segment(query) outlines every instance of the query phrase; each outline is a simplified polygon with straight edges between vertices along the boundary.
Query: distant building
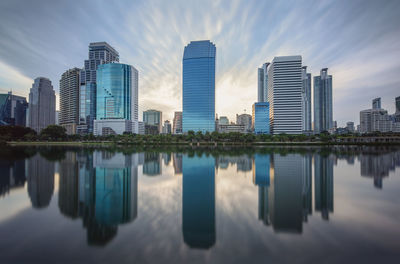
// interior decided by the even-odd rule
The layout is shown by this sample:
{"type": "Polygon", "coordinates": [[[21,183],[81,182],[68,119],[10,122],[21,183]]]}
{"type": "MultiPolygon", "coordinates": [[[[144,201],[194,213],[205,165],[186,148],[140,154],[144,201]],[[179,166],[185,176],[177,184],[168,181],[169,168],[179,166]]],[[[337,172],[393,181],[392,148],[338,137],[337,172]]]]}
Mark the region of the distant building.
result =
{"type": "Polygon", "coordinates": [[[173,134],[182,134],[182,112],[180,111],[174,113],[173,124],[173,134]]]}
{"type": "Polygon", "coordinates": [[[52,85],[50,80],[43,77],[39,77],[35,79],[29,94],[29,126],[33,129],[38,133],[43,129],[50,125],[55,125],[55,110],[56,102],[55,93],[52,85]]]}
{"type": "Polygon", "coordinates": [[[215,131],[215,66],[216,48],[214,44],[208,40],[203,41],[192,41],[184,48],[183,63],[183,78],[182,87],[183,93],[182,97],[183,107],[183,117],[182,121],[183,129],[183,133],[190,131],[212,132],[215,131]]]}
{"type": "Polygon", "coordinates": [[[303,120],[303,131],[308,132],[312,131],[311,122],[312,122],[311,113],[311,73],[307,73],[307,66],[303,66],[302,69],[302,76],[303,86],[302,90],[303,120]]]}
{"type": "Polygon", "coordinates": [[[259,102],[253,104],[253,109],[252,122],[253,130],[255,134],[270,134],[270,122],[269,118],[270,116],[270,112],[269,103],[267,102],[259,102]]]}
{"type": "Polygon", "coordinates": [[[93,133],[94,120],[96,119],[96,108],[97,104],[96,101],[97,97],[96,92],[97,73],[96,72],[99,65],[114,62],[119,62],[119,53],[111,46],[105,42],[95,42],[89,44],[88,60],[84,60],[84,67],[80,73],[80,93],[79,100],[80,124],[77,129],[80,134],[89,133],[93,133]]]}
{"type": "Polygon", "coordinates": [[[138,122],[138,134],[143,135],[145,134],[145,126],[144,122],[138,122]]]}
{"type": "Polygon", "coordinates": [[[76,128],[79,123],[79,96],[80,80],[79,82],[80,69],[76,68],[68,70],[62,74],[60,81],[60,107],[59,124],[64,127],[68,135],[76,134],[76,128]]]}
{"type": "Polygon", "coordinates": [[[150,110],[144,111],[143,114],[143,122],[147,125],[156,126],[157,128],[158,133],[161,133],[162,131],[162,112],[157,110],[151,109],[150,110]]]}
{"type": "Polygon", "coordinates": [[[355,132],[354,124],[355,123],[350,121],[346,123],[346,127],[348,131],[348,132],[353,133],[355,132]]]}
{"type": "Polygon", "coordinates": [[[394,113],[395,122],[400,123],[400,96],[398,97],[396,97],[395,100],[395,115],[394,113]]]}
{"type": "Polygon", "coordinates": [[[17,96],[12,94],[12,92],[5,94],[0,94],[0,125],[7,125],[26,126],[26,119],[28,104],[25,97],[17,96]]]}
{"type": "Polygon", "coordinates": [[[221,133],[227,133],[234,132],[245,133],[247,132],[244,125],[236,124],[231,124],[223,125],[219,124],[218,127],[218,132],[221,133]]]}
{"type": "Polygon", "coordinates": [[[258,68],[258,102],[267,102],[268,100],[268,66],[271,64],[267,62],[268,63],[264,63],[261,68],[258,68]]]}
{"type": "Polygon", "coordinates": [[[381,109],[381,98],[375,98],[374,100],[373,98],[372,105],[372,109],[381,109]]]}
{"type": "Polygon", "coordinates": [[[219,125],[229,125],[229,119],[225,116],[221,116],[219,119],[219,125]]]}
{"type": "Polygon", "coordinates": [[[55,123],[56,125],[60,125],[59,120],[60,112],[61,111],[57,110],[55,112],[55,123]]]}
{"type": "Polygon", "coordinates": [[[237,113],[236,118],[236,124],[239,125],[243,125],[245,127],[245,131],[247,132],[251,132],[252,128],[252,116],[248,114],[244,114],[238,115],[237,113]]]}
{"type": "Polygon", "coordinates": [[[320,73],[320,76],[315,76],[314,79],[314,129],[315,133],[320,133],[324,131],[331,131],[333,128],[333,120],[332,97],[332,76],[328,74],[328,68],[323,68],[320,73]]]}
{"type": "Polygon", "coordinates": [[[97,106],[96,119],[94,123],[94,134],[97,135],[122,134],[125,132],[138,134],[138,71],[130,65],[117,63],[111,63],[109,64],[103,64],[98,66],[97,75],[97,100],[97,106]]]}
{"type": "Polygon", "coordinates": [[[268,91],[269,113],[269,118],[271,133],[276,134],[286,133],[287,134],[302,134],[303,130],[302,92],[303,88],[302,73],[302,56],[283,56],[281,57],[275,57],[269,67],[268,74],[268,91]]]}
{"type": "Polygon", "coordinates": [[[164,123],[163,130],[163,134],[171,134],[172,130],[171,128],[171,124],[169,120],[165,120],[164,123]]]}
{"type": "Polygon", "coordinates": [[[156,135],[160,133],[159,131],[159,127],[155,125],[149,125],[144,123],[145,133],[147,135],[156,135]]]}

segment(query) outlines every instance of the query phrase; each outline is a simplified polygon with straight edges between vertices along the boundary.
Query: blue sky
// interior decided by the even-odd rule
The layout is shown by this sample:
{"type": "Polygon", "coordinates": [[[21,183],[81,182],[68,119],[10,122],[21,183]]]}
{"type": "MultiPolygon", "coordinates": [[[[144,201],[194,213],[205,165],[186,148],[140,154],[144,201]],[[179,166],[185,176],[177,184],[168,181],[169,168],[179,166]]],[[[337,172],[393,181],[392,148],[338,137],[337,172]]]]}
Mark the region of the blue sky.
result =
{"type": "Polygon", "coordinates": [[[182,66],[183,48],[192,40],[210,39],[217,46],[216,111],[219,115],[227,115],[233,122],[236,113],[251,112],[251,106],[257,97],[257,68],[275,56],[286,55],[302,55],[303,63],[315,77],[323,67],[327,67],[333,76],[334,118],[341,125],[350,120],[359,123],[359,111],[370,107],[373,98],[382,96],[382,106],[394,113],[394,97],[400,96],[400,1],[380,0],[267,1],[251,0],[153,1],[25,0],[1,0],[0,5],[0,93],[12,89],[15,94],[27,96],[34,78],[41,76],[50,78],[58,94],[60,75],[67,69],[75,67],[82,68],[84,59],[88,57],[88,43],[105,40],[120,52],[120,62],[132,65],[139,70],[139,93],[140,111],[152,108],[162,110],[164,119],[171,119],[174,111],[181,110],[182,66]]]}

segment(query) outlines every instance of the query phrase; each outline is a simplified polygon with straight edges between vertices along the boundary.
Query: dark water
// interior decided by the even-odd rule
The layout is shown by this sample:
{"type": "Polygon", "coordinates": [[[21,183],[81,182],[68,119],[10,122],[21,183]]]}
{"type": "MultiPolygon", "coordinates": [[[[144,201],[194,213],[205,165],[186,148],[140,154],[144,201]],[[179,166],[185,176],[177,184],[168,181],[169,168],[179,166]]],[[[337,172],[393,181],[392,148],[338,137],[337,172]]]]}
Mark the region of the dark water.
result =
{"type": "Polygon", "coordinates": [[[104,150],[49,148],[2,148],[0,154],[0,263],[257,263],[400,263],[400,149],[392,147],[330,148],[297,149],[279,148],[215,150],[138,150],[134,149],[104,150]]]}

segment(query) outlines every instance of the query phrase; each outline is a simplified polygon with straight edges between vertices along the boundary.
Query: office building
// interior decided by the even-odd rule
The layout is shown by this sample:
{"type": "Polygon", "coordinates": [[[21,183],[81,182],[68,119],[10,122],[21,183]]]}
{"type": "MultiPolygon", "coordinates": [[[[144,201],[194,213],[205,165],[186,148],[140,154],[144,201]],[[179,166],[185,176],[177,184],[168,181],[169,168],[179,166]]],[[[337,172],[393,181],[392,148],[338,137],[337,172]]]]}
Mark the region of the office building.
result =
{"type": "Polygon", "coordinates": [[[237,113],[236,118],[236,124],[239,125],[243,125],[246,133],[249,132],[251,132],[252,128],[252,116],[248,114],[244,114],[238,115],[237,113]]]}
{"type": "Polygon", "coordinates": [[[151,109],[150,110],[144,111],[143,114],[143,121],[145,124],[145,125],[158,127],[157,128],[157,132],[159,133],[162,133],[162,112],[157,110],[151,109]]]}
{"type": "Polygon", "coordinates": [[[320,76],[315,76],[314,79],[314,130],[316,134],[320,133],[324,131],[331,131],[333,128],[333,120],[332,97],[332,76],[328,74],[328,68],[323,68],[320,73],[320,76]]]}
{"type": "Polygon", "coordinates": [[[269,103],[267,102],[257,102],[259,103],[254,103],[252,109],[253,109],[252,122],[253,130],[255,134],[270,134],[270,119],[269,121],[270,116],[270,112],[269,103]]]}
{"type": "Polygon", "coordinates": [[[396,97],[395,100],[395,112],[394,116],[395,120],[396,123],[400,123],[400,96],[398,97],[396,97]]]}
{"type": "Polygon", "coordinates": [[[232,124],[223,125],[219,124],[218,127],[218,132],[221,133],[227,133],[234,132],[243,133],[247,133],[244,125],[232,124]]]}
{"type": "Polygon", "coordinates": [[[182,134],[182,112],[180,111],[174,113],[173,124],[173,134],[182,134]]]}
{"type": "Polygon", "coordinates": [[[268,95],[270,124],[271,134],[278,134],[285,133],[288,134],[301,134],[303,130],[302,91],[303,87],[302,76],[302,56],[284,56],[282,57],[275,57],[269,67],[268,74],[268,95]]]}
{"type": "Polygon", "coordinates": [[[208,40],[204,41],[192,41],[184,48],[183,63],[183,94],[182,98],[183,104],[183,118],[182,116],[183,133],[187,133],[189,131],[201,131],[202,133],[215,131],[215,64],[216,48],[214,44],[208,40]]]}
{"type": "Polygon", "coordinates": [[[79,123],[79,94],[80,80],[79,82],[80,69],[76,68],[68,70],[62,74],[60,81],[60,103],[59,124],[65,128],[68,135],[76,134],[76,127],[79,123]]]}
{"type": "Polygon", "coordinates": [[[106,42],[95,42],[89,44],[89,50],[88,59],[84,61],[84,67],[80,73],[80,95],[79,100],[80,124],[78,127],[78,132],[82,134],[87,133],[93,133],[94,120],[96,119],[96,108],[97,104],[96,101],[97,97],[96,95],[97,87],[96,89],[97,74],[96,72],[99,65],[114,62],[119,62],[119,55],[117,51],[106,42]]]}
{"type": "Polygon", "coordinates": [[[130,65],[117,63],[111,63],[109,64],[103,64],[98,66],[97,75],[97,108],[96,119],[94,123],[94,135],[121,134],[125,132],[138,134],[138,71],[130,65]]]}
{"type": "Polygon", "coordinates": [[[258,102],[267,102],[268,100],[268,66],[271,64],[267,62],[268,63],[264,63],[261,68],[258,68],[258,102]]]}
{"type": "Polygon", "coordinates": [[[43,129],[50,125],[55,125],[55,110],[56,102],[55,93],[52,85],[50,80],[43,77],[39,77],[35,79],[29,94],[29,117],[28,115],[29,122],[29,126],[33,129],[38,133],[43,129]]]}
{"type": "Polygon", "coordinates": [[[304,132],[308,132],[312,131],[311,122],[312,122],[311,113],[311,73],[307,73],[307,66],[303,66],[302,69],[302,77],[303,85],[302,92],[303,122],[303,130],[304,132]]]}
{"type": "Polygon", "coordinates": [[[381,98],[375,98],[374,100],[373,98],[372,105],[372,109],[381,109],[381,98]]]}
{"type": "Polygon", "coordinates": [[[171,124],[169,120],[165,120],[164,123],[163,130],[163,134],[171,134],[172,129],[171,128],[171,124]]]}
{"type": "Polygon", "coordinates": [[[3,125],[22,126],[26,126],[26,118],[27,114],[28,104],[25,97],[17,96],[12,94],[12,92],[5,94],[0,94],[0,126],[3,125]]]}
{"type": "Polygon", "coordinates": [[[225,116],[221,116],[219,119],[219,125],[229,125],[229,119],[225,116]]]}
{"type": "Polygon", "coordinates": [[[346,128],[349,133],[354,133],[355,131],[354,124],[355,123],[350,121],[346,123],[346,128]]]}

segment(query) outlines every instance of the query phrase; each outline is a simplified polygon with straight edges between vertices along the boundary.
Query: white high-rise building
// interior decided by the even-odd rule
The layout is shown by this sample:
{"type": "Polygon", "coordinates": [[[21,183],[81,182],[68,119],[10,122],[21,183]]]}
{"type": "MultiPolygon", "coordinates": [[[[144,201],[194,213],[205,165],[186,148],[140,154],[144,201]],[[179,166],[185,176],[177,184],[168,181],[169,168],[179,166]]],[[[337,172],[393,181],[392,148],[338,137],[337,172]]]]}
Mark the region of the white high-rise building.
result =
{"type": "Polygon", "coordinates": [[[55,125],[55,110],[56,102],[55,93],[52,86],[51,82],[48,78],[40,77],[35,79],[29,94],[29,117],[28,115],[29,122],[29,126],[33,129],[38,133],[43,129],[50,125],[55,125]]]}
{"type": "Polygon", "coordinates": [[[291,134],[301,134],[303,131],[303,105],[302,92],[303,88],[302,69],[302,56],[283,56],[281,57],[275,57],[270,66],[268,72],[268,101],[270,105],[270,128],[272,134],[278,134],[282,133],[291,134]]]}

